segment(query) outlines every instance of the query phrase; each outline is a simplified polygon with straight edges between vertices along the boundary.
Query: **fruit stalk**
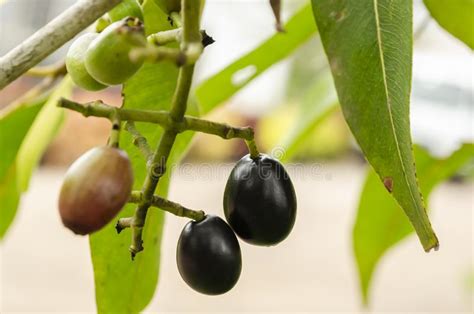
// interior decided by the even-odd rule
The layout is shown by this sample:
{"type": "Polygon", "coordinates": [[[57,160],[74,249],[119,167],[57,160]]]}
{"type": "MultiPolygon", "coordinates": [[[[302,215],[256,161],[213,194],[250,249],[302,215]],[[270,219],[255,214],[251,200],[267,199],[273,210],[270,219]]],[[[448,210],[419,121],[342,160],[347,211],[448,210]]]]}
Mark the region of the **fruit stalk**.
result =
{"type": "MultiPolygon", "coordinates": [[[[165,172],[167,160],[178,133],[175,129],[166,129],[161,139],[153,158],[149,171],[142,189],[142,199],[137,207],[131,227],[133,236],[131,245],[129,249],[133,258],[139,252],[143,250],[142,232],[145,222],[148,209],[152,203],[154,194],[158,183],[161,177],[165,172]]],[[[174,95],[170,112],[171,124],[178,124],[182,123],[186,109],[194,71],[194,65],[187,65],[180,68],[178,79],[177,87],[174,95]]],[[[200,1],[192,0],[182,0],[183,30],[183,38],[182,47],[184,51],[190,45],[201,44],[201,35],[199,25],[200,1]]]]}
{"type": "Polygon", "coordinates": [[[133,139],[133,143],[140,151],[145,158],[147,162],[151,160],[153,153],[150,147],[146,138],[137,130],[133,121],[129,121],[125,124],[125,128],[132,137],[133,139]]]}
{"type": "Polygon", "coordinates": [[[192,53],[185,53],[179,49],[175,48],[163,47],[157,47],[150,45],[143,48],[136,48],[131,51],[130,55],[130,59],[135,62],[141,62],[145,61],[149,63],[155,63],[167,60],[172,62],[179,66],[192,64],[196,62],[200,55],[202,51],[197,50],[192,53]]]}
{"type": "MultiPolygon", "coordinates": [[[[155,195],[152,198],[150,207],[154,207],[159,208],[172,214],[179,217],[186,217],[192,219],[196,221],[200,221],[204,219],[205,215],[204,211],[190,209],[185,207],[180,204],[155,195]]],[[[123,218],[118,221],[116,228],[119,232],[125,228],[130,227],[133,219],[127,218],[123,218]]],[[[142,192],[138,191],[133,191],[128,202],[138,204],[142,202],[143,198],[142,192]]]]}
{"type": "MultiPolygon", "coordinates": [[[[162,46],[170,43],[177,42],[182,42],[182,28],[170,29],[172,30],[161,31],[147,36],[147,40],[150,44],[158,46],[162,46]]],[[[202,42],[204,48],[208,44],[215,42],[204,30],[201,30],[202,42]]]]}
{"type": "Polygon", "coordinates": [[[121,0],[80,0],[68,9],[58,16],[4,56],[0,58],[0,90],[40,62],[53,52],[71,39],[105,13],[121,2],[121,0]]]}
{"type": "Polygon", "coordinates": [[[171,113],[164,111],[160,111],[117,108],[98,101],[82,104],[64,98],[59,101],[58,106],[79,112],[86,117],[90,116],[101,117],[111,119],[112,115],[116,113],[121,121],[147,122],[157,124],[166,129],[171,129],[179,133],[181,133],[189,130],[218,136],[224,139],[240,138],[247,141],[251,154],[254,155],[256,151],[255,144],[253,143],[254,137],[254,132],[252,128],[248,127],[233,127],[227,124],[215,122],[190,116],[184,116],[182,120],[177,122],[171,119],[171,113]]]}

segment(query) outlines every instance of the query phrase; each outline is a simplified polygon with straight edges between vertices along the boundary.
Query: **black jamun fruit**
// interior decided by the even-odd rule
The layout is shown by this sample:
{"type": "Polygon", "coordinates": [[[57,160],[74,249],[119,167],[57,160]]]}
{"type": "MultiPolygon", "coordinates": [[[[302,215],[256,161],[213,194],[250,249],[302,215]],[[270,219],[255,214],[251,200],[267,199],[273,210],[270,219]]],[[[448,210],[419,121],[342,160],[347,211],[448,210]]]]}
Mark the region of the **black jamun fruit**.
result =
{"type": "Polygon", "coordinates": [[[240,247],[237,239],[234,233],[224,220],[216,216],[208,215],[200,222],[193,221],[189,222],[183,229],[178,241],[177,250],[177,263],[179,272],[185,282],[192,288],[201,293],[209,295],[217,295],[225,293],[234,287],[240,275],[242,264],[240,247]]]}
{"type": "Polygon", "coordinates": [[[224,197],[224,210],[227,221],[241,239],[251,244],[267,246],[274,245],[284,240],[290,233],[295,222],[297,207],[296,194],[292,183],[286,171],[280,162],[267,155],[261,154],[256,158],[252,158],[248,155],[243,157],[236,165],[232,171],[226,185],[224,197]]]}

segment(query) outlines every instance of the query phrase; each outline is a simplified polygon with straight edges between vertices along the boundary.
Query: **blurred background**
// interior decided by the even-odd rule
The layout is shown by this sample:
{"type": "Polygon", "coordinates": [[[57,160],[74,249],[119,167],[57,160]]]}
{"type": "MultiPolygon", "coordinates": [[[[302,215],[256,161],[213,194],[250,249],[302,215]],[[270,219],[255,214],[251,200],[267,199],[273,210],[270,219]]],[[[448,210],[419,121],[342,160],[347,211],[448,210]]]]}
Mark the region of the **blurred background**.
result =
{"type": "MultiPolygon", "coordinates": [[[[299,212],[294,230],[287,241],[274,248],[256,248],[242,243],[244,267],[241,279],[235,289],[222,297],[208,297],[197,294],[187,287],[178,274],[175,262],[175,245],[185,220],[168,215],[164,232],[159,286],[148,312],[362,312],[357,272],[352,251],[352,229],[367,166],[352,137],[339,110],[331,110],[326,119],[308,130],[298,147],[292,149],[288,168],[298,194],[299,212]]],[[[74,236],[63,228],[57,214],[56,201],[62,177],[68,165],[89,148],[106,143],[110,124],[100,119],[86,118],[69,111],[64,127],[43,158],[42,166],[33,178],[29,192],[23,197],[17,218],[0,248],[0,312],[95,312],[92,270],[87,239],[74,236]]],[[[473,255],[473,166],[463,168],[455,178],[436,189],[431,198],[432,221],[442,242],[440,252],[425,254],[413,235],[387,254],[376,271],[371,290],[371,310],[375,312],[472,312],[474,276],[473,255]]],[[[438,26],[419,0],[415,0],[414,18],[415,38],[411,123],[414,142],[426,148],[437,157],[447,156],[463,143],[474,141],[473,54],[469,49],[438,26]]],[[[250,125],[256,128],[257,141],[261,149],[280,158],[286,154],[285,138],[312,99],[308,91],[315,82],[314,72],[320,79],[329,76],[319,37],[314,37],[296,51],[291,58],[274,66],[206,118],[236,125],[250,125]]],[[[207,48],[198,68],[197,82],[204,80],[259,44],[274,33],[274,22],[267,1],[251,0],[207,0],[202,26],[217,42],[207,48]]],[[[212,137],[197,135],[183,165],[174,174],[169,198],[183,204],[221,215],[222,197],[226,180],[235,161],[245,154],[246,149],[239,140],[227,141],[212,137]]],[[[70,0],[8,0],[0,8],[0,55],[4,54],[74,2],[70,0]]],[[[37,83],[33,78],[21,78],[0,93],[0,109],[37,83]]],[[[100,99],[117,106],[121,103],[120,89],[113,88],[94,94],[76,90],[73,98],[80,101],[100,99]]],[[[284,1],[284,20],[305,1],[284,1]]],[[[43,62],[49,64],[62,58],[67,50],[67,45],[43,62]]]]}

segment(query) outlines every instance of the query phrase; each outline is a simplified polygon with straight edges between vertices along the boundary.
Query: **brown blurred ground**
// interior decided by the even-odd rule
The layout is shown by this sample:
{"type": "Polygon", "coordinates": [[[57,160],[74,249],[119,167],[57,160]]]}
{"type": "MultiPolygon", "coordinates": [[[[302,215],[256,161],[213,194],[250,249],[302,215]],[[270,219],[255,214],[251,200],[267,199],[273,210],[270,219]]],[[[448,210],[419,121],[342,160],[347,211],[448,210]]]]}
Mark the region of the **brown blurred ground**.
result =
{"type": "MultiPolygon", "coordinates": [[[[147,311],[151,313],[182,312],[186,313],[271,312],[291,313],[302,312],[338,312],[353,313],[360,312],[358,284],[351,249],[351,230],[359,191],[364,171],[360,165],[350,160],[316,166],[317,174],[311,166],[289,168],[298,194],[299,212],[294,231],[285,243],[273,248],[261,248],[242,244],[244,266],[241,278],[234,290],[224,296],[210,297],[197,294],[188,288],[180,278],[175,265],[175,245],[180,232],[186,220],[168,215],[164,234],[159,288],[147,311]]],[[[31,189],[23,200],[19,215],[0,250],[0,297],[0,313],[27,312],[95,312],[92,272],[87,239],[75,236],[61,226],[56,207],[57,193],[64,170],[47,168],[39,171],[33,179],[31,189]]],[[[415,237],[411,237],[387,255],[377,272],[373,287],[373,311],[378,312],[439,312],[443,313],[472,312],[472,295],[465,283],[472,268],[473,184],[445,184],[434,193],[431,199],[433,223],[442,242],[440,252],[424,253],[415,237]]],[[[212,213],[221,214],[222,195],[226,178],[230,170],[229,166],[193,165],[193,171],[177,172],[172,184],[170,198],[190,207],[203,208],[212,213]]]]}

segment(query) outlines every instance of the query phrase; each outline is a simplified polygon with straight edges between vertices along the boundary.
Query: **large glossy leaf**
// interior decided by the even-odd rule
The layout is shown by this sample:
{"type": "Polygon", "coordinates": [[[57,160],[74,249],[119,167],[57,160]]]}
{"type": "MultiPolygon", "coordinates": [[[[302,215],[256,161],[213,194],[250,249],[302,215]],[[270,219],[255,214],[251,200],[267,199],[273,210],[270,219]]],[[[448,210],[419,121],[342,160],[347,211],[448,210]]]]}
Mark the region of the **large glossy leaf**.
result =
{"type": "MultiPolygon", "coordinates": [[[[117,236],[113,221],[104,229],[90,237],[91,252],[94,269],[98,313],[137,313],[144,309],[153,296],[158,280],[160,260],[160,249],[164,215],[162,211],[153,208],[148,211],[143,237],[145,250],[137,255],[134,261],[131,261],[128,249],[131,239],[130,230],[125,230],[117,236]]],[[[129,81],[125,85],[123,90],[125,107],[146,109],[165,110],[169,108],[176,84],[178,70],[176,66],[170,63],[160,63],[155,65],[145,64],[139,72],[129,81]]],[[[146,164],[143,157],[133,145],[129,134],[122,132],[120,145],[129,155],[133,164],[135,178],[134,189],[141,189],[146,175],[146,164]]],[[[151,1],[144,1],[143,10],[147,34],[166,29],[170,27],[165,14],[151,1]]],[[[190,141],[192,134],[186,133],[178,136],[169,160],[168,169],[173,169],[172,164],[178,163],[185,151],[190,141]]],[[[162,130],[158,126],[149,124],[137,124],[137,128],[148,140],[154,150],[162,134],[162,130]]],[[[158,194],[166,197],[170,172],[168,172],[166,177],[162,178],[158,186],[158,194]]],[[[135,206],[128,205],[120,212],[120,217],[128,217],[134,214],[135,206]]],[[[196,115],[196,111],[188,107],[188,114],[196,115]]]]}
{"type": "Polygon", "coordinates": [[[328,71],[318,76],[313,84],[306,93],[303,99],[301,100],[299,116],[287,134],[277,146],[277,148],[285,150],[280,159],[283,162],[287,162],[293,157],[300,145],[311,133],[314,129],[337,109],[338,102],[332,79],[328,71]]]}
{"type": "Polygon", "coordinates": [[[285,33],[277,33],[259,46],[205,81],[196,89],[196,97],[201,110],[204,114],[209,111],[229,98],[270,67],[289,56],[293,51],[307,41],[316,31],[315,23],[312,17],[311,8],[308,4],[298,11],[288,22],[285,26],[285,33]]]}
{"type": "MultiPolygon", "coordinates": [[[[353,246],[358,269],[363,301],[367,304],[369,300],[369,290],[372,277],[377,264],[387,251],[413,232],[413,228],[395,200],[387,194],[385,188],[374,171],[370,169],[362,191],[356,220],[353,232],[353,246]]],[[[427,199],[436,186],[451,176],[470,160],[474,159],[474,144],[466,144],[446,159],[437,159],[429,155],[425,150],[416,147],[415,152],[420,186],[423,193],[427,199]]]]}
{"type": "Polygon", "coordinates": [[[329,61],[339,98],[346,121],[369,162],[374,168],[385,185],[399,203],[414,226],[425,251],[438,247],[438,240],[432,228],[425,209],[416,178],[410,131],[409,110],[412,65],[412,0],[370,0],[356,1],[334,0],[312,0],[315,17],[329,61]]]}
{"type": "Polygon", "coordinates": [[[32,174],[45,150],[56,134],[62,121],[63,113],[56,106],[57,100],[70,94],[73,85],[69,78],[65,78],[54,90],[46,102],[41,98],[31,104],[21,104],[4,116],[0,115],[0,147],[5,156],[0,163],[0,200],[1,204],[0,213],[1,218],[0,227],[0,239],[4,236],[8,228],[14,219],[22,192],[26,191],[32,174]]]}
{"type": "Polygon", "coordinates": [[[423,0],[430,13],[443,28],[462,41],[472,49],[474,49],[474,0],[423,0]]]}
{"type": "Polygon", "coordinates": [[[15,160],[19,149],[30,127],[39,111],[45,103],[45,99],[42,98],[38,101],[34,101],[30,103],[23,103],[17,106],[13,109],[7,109],[0,113],[0,150],[3,154],[0,163],[0,239],[2,239],[15,216],[20,197],[20,192],[17,185],[17,172],[15,160]]]}

